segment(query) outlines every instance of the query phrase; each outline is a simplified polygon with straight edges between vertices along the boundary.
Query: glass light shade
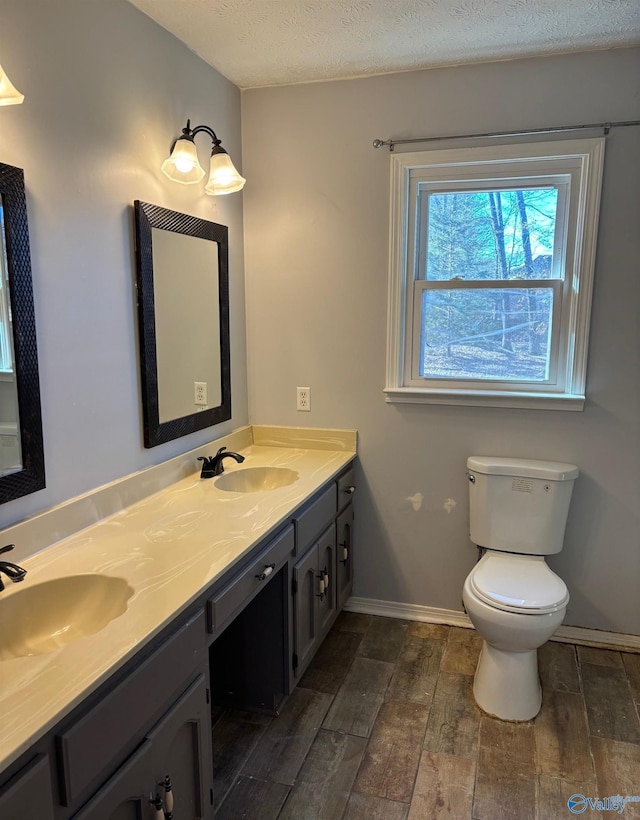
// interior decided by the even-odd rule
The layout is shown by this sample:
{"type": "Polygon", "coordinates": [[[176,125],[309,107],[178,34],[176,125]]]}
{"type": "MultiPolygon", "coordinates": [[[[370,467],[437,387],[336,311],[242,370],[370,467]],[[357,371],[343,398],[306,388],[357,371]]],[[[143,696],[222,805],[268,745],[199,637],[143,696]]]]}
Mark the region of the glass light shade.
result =
{"type": "Polygon", "coordinates": [[[227,153],[216,153],[211,156],[210,173],[208,181],[205,187],[205,192],[210,195],[222,195],[236,192],[242,189],[246,181],[238,172],[227,153]]]}
{"type": "Polygon", "coordinates": [[[0,65],[0,106],[5,105],[21,104],[24,99],[24,95],[17,91],[0,65]]]}
{"type": "Polygon", "coordinates": [[[189,139],[182,138],[177,140],[170,157],[165,160],[161,167],[162,172],[173,181],[185,184],[191,184],[200,182],[205,175],[205,172],[198,160],[196,147],[193,141],[189,139]]]}

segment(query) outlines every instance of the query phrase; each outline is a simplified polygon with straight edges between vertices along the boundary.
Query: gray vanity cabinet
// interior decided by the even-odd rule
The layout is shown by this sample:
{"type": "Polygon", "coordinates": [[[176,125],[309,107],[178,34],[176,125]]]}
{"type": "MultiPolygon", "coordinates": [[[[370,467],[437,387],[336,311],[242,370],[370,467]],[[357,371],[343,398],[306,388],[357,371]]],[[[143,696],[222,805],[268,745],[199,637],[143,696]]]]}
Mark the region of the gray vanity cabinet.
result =
{"type": "Polygon", "coordinates": [[[173,789],[174,804],[173,814],[181,820],[208,820],[213,817],[212,772],[209,725],[210,721],[205,674],[201,674],[145,737],[139,748],[99,791],[95,796],[72,820],[136,820],[154,816],[152,808],[149,804],[150,794],[164,796],[164,790],[161,784],[166,775],[170,777],[173,789]]]}
{"type": "Polygon", "coordinates": [[[292,590],[294,633],[293,675],[298,681],[351,593],[353,582],[353,507],[351,502],[355,488],[353,467],[350,467],[305,508],[294,517],[297,561],[293,568],[292,590]]]}
{"type": "Polygon", "coordinates": [[[53,799],[50,774],[49,759],[44,755],[39,755],[31,761],[13,778],[4,786],[0,790],[0,819],[5,820],[53,820],[53,799]]]}
{"type": "Polygon", "coordinates": [[[295,634],[295,647],[294,668],[297,678],[301,675],[328,631],[337,613],[336,606],[335,561],[335,524],[331,524],[318,540],[293,567],[293,591],[295,634]]]}
{"type": "Polygon", "coordinates": [[[210,700],[253,708],[277,715],[281,704],[298,682],[350,594],[353,580],[353,468],[348,468],[285,521],[282,528],[218,580],[146,646],[122,668],[48,732],[0,777],[0,820],[146,820],[155,817],[149,795],[165,791],[159,784],[168,774],[173,784],[175,820],[213,820],[213,773],[210,728],[210,700]]]}

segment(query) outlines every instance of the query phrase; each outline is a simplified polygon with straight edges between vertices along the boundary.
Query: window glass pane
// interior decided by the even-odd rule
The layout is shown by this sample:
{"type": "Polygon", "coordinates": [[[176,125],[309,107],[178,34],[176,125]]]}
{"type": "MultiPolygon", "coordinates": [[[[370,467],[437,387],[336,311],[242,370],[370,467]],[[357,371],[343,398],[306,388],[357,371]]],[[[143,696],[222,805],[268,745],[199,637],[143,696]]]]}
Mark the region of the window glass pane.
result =
{"type": "Polygon", "coordinates": [[[419,373],[424,378],[444,378],[530,381],[544,381],[549,378],[551,327],[553,300],[553,292],[551,288],[522,289],[424,290],[422,295],[420,360],[419,373]]]}
{"type": "Polygon", "coordinates": [[[428,219],[426,265],[426,280],[445,280],[455,278],[470,280],[507,279],[532,279],[551,278],[558,195],[556,187],[479,191],[463,191],[448,193],[430,192],[428,199],[428,219]]]}

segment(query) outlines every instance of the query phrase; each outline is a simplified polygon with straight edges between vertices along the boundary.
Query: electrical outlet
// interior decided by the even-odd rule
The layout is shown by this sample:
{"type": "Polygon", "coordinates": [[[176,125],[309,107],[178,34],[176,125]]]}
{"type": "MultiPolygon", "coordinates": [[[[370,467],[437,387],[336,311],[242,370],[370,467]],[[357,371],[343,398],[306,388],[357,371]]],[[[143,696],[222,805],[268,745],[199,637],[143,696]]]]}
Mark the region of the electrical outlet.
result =
{"type": "Polygon", "coordinates": [[[297,411],[310,411],[310,387],[297,387],[297,411]]]}
{"type": "Polygon", "coordinates": [[[207,382],[194,382],[194,403],[197,405],[207,405],[207,382]]]}

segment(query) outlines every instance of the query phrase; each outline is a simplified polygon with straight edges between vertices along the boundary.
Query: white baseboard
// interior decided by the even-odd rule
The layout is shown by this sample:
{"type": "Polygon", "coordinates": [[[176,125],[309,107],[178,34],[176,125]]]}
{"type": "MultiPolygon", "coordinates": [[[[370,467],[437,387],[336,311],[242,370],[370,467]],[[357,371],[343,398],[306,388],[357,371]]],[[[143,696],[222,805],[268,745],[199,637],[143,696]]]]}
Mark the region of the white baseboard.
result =
{"type": "MultiPolygon", "coordinates": [[[[358,597],[351,596],[343,607],[348,611],[414,621],[449,625],[464,628],[473,628],[471,621],[465,613],[460,611],[358,597]]],[[[574,626],[562,625],[555,633],[551,640],[603,648],[629,651],[640,653],[640,635],[620,633],[574,626]]]]}
{"type": "Polygon", "coordinates": [[[428,623],[443,624],[466,628],[473,628],[468,616],[464,612],[452,610],[380,600],[356,597],[352,596],[347,601],[344,608],[349,611],[364,614],[368,614],[428,623]]]}

